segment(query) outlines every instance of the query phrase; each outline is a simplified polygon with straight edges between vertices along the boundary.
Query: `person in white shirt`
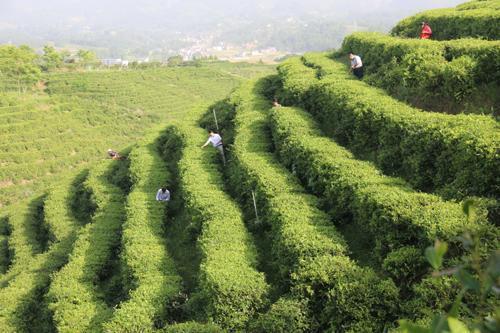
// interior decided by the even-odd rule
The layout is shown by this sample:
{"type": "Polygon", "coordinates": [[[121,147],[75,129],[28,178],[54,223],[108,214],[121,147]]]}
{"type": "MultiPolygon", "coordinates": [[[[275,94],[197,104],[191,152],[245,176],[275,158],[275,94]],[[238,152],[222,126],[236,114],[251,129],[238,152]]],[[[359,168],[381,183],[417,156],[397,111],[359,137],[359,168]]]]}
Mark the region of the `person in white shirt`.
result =
{"type": "Polygon", "coordinates": [[[349,57],[351,61],[351,71],[352,69],[354,75],[359,79],[362,79],[364,74],[363,68],[363,64],[361,59],[360,56],[353,54],[355,53],[350,52],[349,55],[349,57]]]}
{"type": "Polygon", "coordinates": [[[225,156],[224,151],[222,139],[220,135],[214,131],[213,130],[209,130],[209,137],[205,144],[201,147],[204,148],[210,144],[219,151],[220,154],[224,165],[226,164],[225,156]]]}
{"type": "Polygon", "coordinates": [[[170,201],[170,194],[169,190],[165,187],[163,187],[157,191],[156,199],[157,201],[166,202],[170,201]]]}

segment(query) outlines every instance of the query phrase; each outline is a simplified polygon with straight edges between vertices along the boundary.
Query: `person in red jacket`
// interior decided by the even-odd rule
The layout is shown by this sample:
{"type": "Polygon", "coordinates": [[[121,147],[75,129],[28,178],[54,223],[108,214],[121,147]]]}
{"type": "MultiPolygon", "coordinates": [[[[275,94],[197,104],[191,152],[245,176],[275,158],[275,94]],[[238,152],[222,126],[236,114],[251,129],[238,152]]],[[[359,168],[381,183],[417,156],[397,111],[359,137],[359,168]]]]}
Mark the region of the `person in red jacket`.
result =
{"type": "Polygon", "coordinates": [[[430,39],[432,36],[432,30],[428,23],[427,22],[423,22],[422,25],[422,30],[420,35],[420,39],[430,39]]]}

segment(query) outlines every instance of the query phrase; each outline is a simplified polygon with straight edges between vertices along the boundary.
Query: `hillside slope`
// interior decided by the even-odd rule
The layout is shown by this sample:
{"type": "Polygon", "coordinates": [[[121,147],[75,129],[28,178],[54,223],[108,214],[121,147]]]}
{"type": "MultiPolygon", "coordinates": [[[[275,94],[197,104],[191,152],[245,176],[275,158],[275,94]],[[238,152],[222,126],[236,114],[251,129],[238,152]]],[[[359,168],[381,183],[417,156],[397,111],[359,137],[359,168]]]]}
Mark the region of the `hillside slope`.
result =
{"type": "Polygon", "coordinates": [[[108,148],[120,150],[134,143],[150,128],[173,119],[181,119],[191,106],[201,101],[214,101],[224,97],[246,77],[271,72],[271,67],[253,65],[215,64],[198,67],[185,67],[145,70],[56,73],[48,74],[41,89],[20,94],[16,91],[7,90],[0,93],[0,207],[31,197],[56,179],[62,174],[72,172],[104,157],[108,148]]]}

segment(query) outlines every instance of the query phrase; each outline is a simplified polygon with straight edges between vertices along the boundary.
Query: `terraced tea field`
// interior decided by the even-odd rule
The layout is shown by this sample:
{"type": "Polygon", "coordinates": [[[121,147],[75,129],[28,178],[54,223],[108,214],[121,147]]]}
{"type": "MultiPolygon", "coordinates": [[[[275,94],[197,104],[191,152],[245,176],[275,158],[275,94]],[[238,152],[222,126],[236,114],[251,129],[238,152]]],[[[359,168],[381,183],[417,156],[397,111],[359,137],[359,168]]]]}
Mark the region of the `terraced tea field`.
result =
{"type": "Polygon", "coordinates": [[[1,93],[0,106],[1,129],[0,146],[0,207],[29,197],[55,180],[63,173],[77,169],[104,157],[105,151],[110,147],[122,149],[135,142],[150,128],[184,115],[191,106],[202,101],[214,101],[225,96],[246,76],[269,72],[270,68],[254,65],[221,64],[208,64],[202,68],[187,67],[138,71],[118,71],[51,74],[45,78],[45,90],[33,93],[20,94],[8,90],[1,93]]]}
{"type": "MultiPolygon", "coordinates": [[[[498,322],[499,297],[488,288],[478,294],[472,286],[462,294],[460,285],[475,282],[477,270],[462,276],[445,272],[435,277],[423,254],[437,239],[447,243],[446,267],[457,265],[469,258],[468,235],[477,239],[474,255],[485,267],[488,253],[498,250],[500,235],[498,227],[500,153],[500,127],[490,112],[474,114],[435,112],[438,108],[420,109],[373,81],[354,79],[344,61],[347,49],[364,53],[367,72],[382,77],[376,69],[394,61],[412,75],[415,67],[405,67],[404,55],[418,48],[436,55],[445,67],[454,61],[452,54],[469,56],[476,61],[472,69],[474,86],[498,85],[498,76],[480,56],[484,50],[497,62],[496,41],[417,41],[376,34],[360,33],[347,37],[343,49],[333,53],[311,53],[287,59],[276,70],[263,66],[216,63],[195,67],[115,72],[55,73],[46,78],[43,90],[20,95],[8,90],[3,95],[2,168],[2,211],[0,215],[0,331],[7,332],[408,332],[398,329],[398,319],[405,318],[429,326],[434,314],[449,311],[459,296],[462,305],[453,316],[467,323],[478,323],[488,316],[498,322]],[[228,163],[224,166],[216,149],[202,149],[208,129],[221,128],[228,163]],[[103,157],[108,146],[117,147],[128,159],[114,161],[103,157]],[[173,193],[171,202],[156,202],[155,193],[164,184],[173,193]],[[472,215],[465,207],[472,196],[476,204],[472,215]],[[271,106],[275,96],[284,106],[271,106]]],[[[477,332],[494,332],[494,328],[483,327],[477,332]]],[[[470,108],[484,107],[471,101],[470,108]]]]}

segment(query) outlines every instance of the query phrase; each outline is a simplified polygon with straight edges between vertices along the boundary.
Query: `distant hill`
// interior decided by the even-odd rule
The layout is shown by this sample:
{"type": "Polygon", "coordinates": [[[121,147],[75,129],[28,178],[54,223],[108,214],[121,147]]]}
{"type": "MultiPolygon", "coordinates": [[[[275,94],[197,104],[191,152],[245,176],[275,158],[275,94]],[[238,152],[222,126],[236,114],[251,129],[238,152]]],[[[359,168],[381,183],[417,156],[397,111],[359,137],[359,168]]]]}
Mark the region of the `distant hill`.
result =
{"type": "Polygon", "coordinates": [[[95,49],[100,57],[146,57],[153,52],[157,54],[172,54],[190,43],[182,42],[188,37],[204,38],[213,42],[232,42],[240,45],[254,40],[258,41],[256,48],[273,46],[285,51],[300,52],[338,47],[343,37],[354,30],[366,30],[386,31],[398,20],[419,10],[457,4],[458,0],[406,2],[393,0],[359,1],[355,3],[319,0],[305,1],[263,0],[235,2],[226,0],[198,1],[129,1],[52,1],[48,3],[23,0],[0,4],[0,43],[27,44],[38,48],[49,42],[58,47],[76,46],[95,49]]]}

